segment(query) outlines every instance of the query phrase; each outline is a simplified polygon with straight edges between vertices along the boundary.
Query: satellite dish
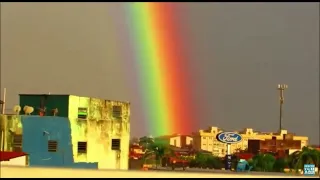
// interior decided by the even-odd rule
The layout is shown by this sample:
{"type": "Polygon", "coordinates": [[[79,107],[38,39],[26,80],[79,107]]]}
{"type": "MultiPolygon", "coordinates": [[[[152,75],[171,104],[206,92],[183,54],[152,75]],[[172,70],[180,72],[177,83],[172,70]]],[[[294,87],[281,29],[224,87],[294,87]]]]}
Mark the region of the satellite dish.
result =
{"type": "Polygon", "coordinates": [[[21,106],[17,105],[16,104],[13,108],[13,112],[17,115],[19,114],[21,110],[21,106]]]}
{"type": "Polygon", "coordinates": [[[24,106],[23,111],[24,109],[25,115],[30,115],[34,110],[34,108],[30,106],[26,106],[28,105],[24,106]]]}

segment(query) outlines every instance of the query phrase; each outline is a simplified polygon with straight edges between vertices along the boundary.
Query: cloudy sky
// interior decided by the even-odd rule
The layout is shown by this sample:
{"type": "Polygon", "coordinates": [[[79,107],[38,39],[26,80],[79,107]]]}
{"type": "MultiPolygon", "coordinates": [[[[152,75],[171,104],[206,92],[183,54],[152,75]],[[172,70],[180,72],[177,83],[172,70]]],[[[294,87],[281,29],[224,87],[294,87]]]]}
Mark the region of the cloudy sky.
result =
{"type": "MultiPolygon", "coordinates": [[[[283,126],[291,132],[308,136],[313,144],[319,144],[319,4],[311,3],[180,3],[177,12],[182,23],[188,46],[190,63],[192,67],[192,77],[195,83],[190,85],[194,93],[194,101],[199,118],[196,129],[217,126],[230,130],[234,130],[249,127],[262,131],[278,131],[279,109],[277,83],[286,83],[289,87],[285,93],[284,119],[283,126]]],[[[138,107],[141,100],[131,92],[133,87],[128,72],[135,72],[127,66],[129,56],[119,56],[119,50],[113,45],[119,41],[118,36],[128,36],[128,30],[120,27],[119,22],[124,22],[128,13],[124,3],[1,3],[1,88],[7,87],[7,108],[11,107],[18,102],[18,93],[53,93],[72,94],[110,99],[126,100],[132,102],[132,136],[138,136],[148,133],[142,109],[138,107]]]]}

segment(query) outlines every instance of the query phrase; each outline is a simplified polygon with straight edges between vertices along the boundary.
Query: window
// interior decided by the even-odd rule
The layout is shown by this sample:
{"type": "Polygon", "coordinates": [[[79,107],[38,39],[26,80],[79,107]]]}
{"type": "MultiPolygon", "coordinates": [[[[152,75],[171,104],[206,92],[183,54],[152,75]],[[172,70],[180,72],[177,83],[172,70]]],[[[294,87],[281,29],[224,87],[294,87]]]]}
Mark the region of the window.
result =
{"type": "Polygon", "coordinates": [[[87,119],[88,113],[88,108],[79,107],[78,110],[78,118],[81,119],[87,119]]]}
{"type": "Polygon", "coordinates": [[[51,140],[49,140],[48,143],[48,152],[57,152],[57,145],[58,145],[57,141],[51,140]]]}
{"type": "Polygon", "coordinates": [[[174,140],[174,146],[177,146],[177,140],[174,140]]]}
{"type": "Polygon", "coordinates": [[[14,134],[13,137],[13,151],[16,152],[22,152],[22,135],[20,135],[14,134]]]}
{"type": "Polygon", "coordinates": [[[83,154],[87,153],[87,142],[78,142],[78,152],[79,154],[83,154]]]}
{"type": "Polygon", "coordinates": [[[202,139],[206,139],[206,137],[202,137],[202,139]]]}
{"type": "Polygon", "coordinates": [[[120,139],[112,139],[112,143],[111,148],[113,150],[120,150],[120,139]]]}
{"type": "Polygon", "coordinates": [[[112,113],[113,117],[118,118],[120,118],[122,114],[122,106],[113,106],[112,113]]]}

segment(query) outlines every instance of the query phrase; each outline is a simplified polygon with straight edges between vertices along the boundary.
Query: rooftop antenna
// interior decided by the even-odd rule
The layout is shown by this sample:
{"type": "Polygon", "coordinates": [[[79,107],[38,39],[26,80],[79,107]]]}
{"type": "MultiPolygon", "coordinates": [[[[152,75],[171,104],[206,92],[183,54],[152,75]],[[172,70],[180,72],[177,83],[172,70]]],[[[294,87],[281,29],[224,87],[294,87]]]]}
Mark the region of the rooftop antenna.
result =
{"type": "Polygon", "coordinates": [[[6,94],[6,88],[4,88],[3,97],[2,111],[2,114],[5,114],[5,108],[6,94]]]}

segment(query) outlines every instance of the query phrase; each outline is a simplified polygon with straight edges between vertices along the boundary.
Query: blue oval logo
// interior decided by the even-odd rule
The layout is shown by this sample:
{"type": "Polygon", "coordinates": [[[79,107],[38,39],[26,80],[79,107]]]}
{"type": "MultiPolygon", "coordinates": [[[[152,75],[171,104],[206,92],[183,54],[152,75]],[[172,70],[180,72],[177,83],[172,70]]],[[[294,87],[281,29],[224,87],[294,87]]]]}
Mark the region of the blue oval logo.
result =
{"type": "Polygon", "coordinates": [[[221,132],[223,133],[219,133],[217,136],[217,140],[223,143],[231,144],[236,143],[238,143],[242,141],[242,136],[239,134],[232,132],[221,132]]]}

